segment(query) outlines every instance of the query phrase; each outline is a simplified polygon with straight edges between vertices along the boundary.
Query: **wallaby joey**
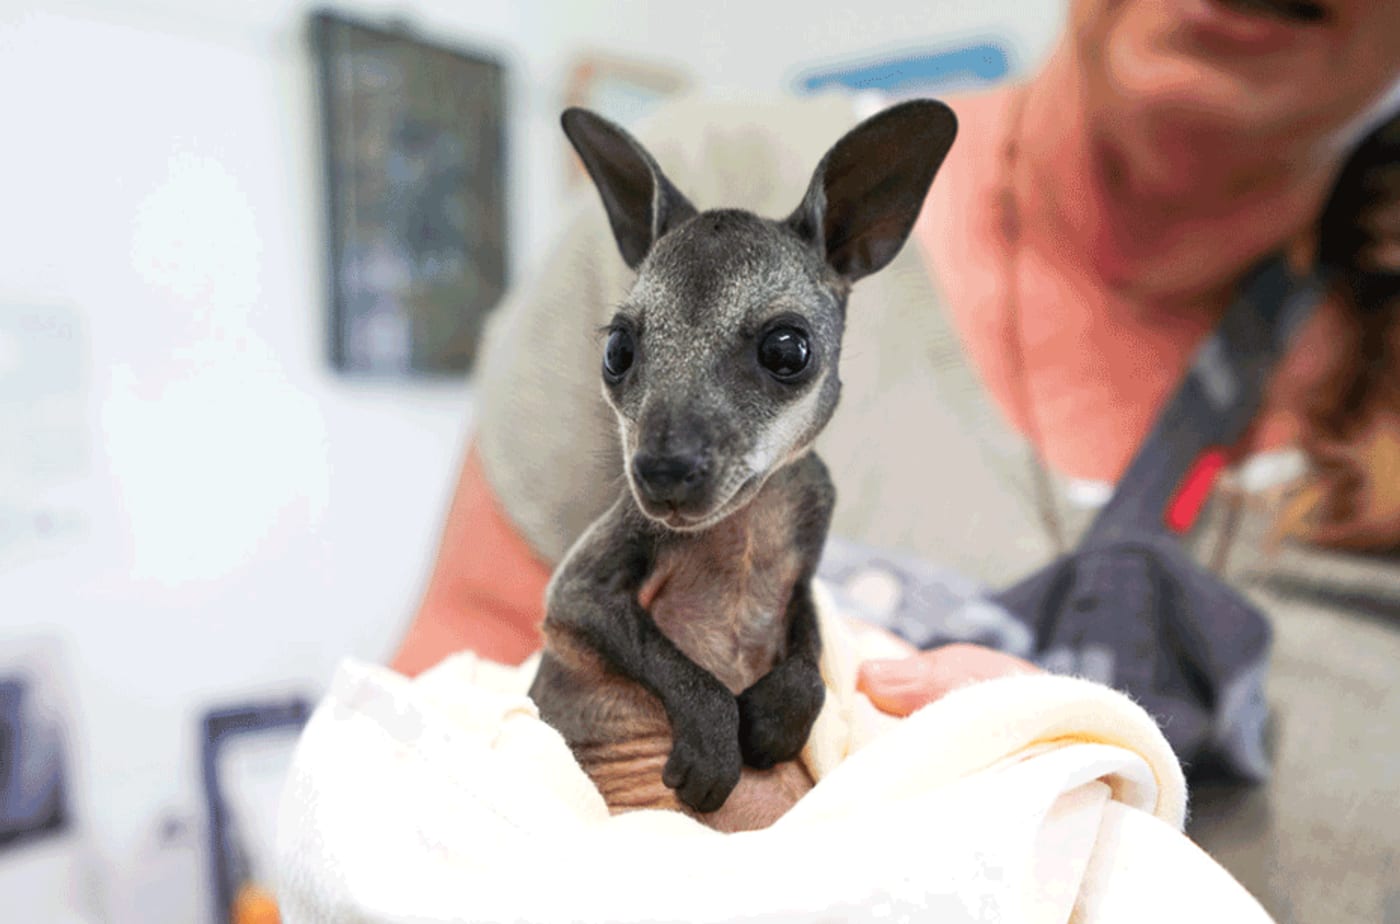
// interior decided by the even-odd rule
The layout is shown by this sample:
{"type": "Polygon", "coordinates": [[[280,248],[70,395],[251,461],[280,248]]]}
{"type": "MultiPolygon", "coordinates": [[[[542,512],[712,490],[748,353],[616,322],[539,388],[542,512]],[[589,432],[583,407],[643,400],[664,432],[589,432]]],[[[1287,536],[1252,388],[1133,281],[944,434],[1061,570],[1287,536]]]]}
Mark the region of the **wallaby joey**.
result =
{"type": "Polygon", "coordinates": [[[853,282],[884,267],[902,248],[957,130],[952,110],[938,101],[920,100],[894,105],[853,128],[821,159],[801,204],[780,222],[732,209],[697,212],[640,144],[623,129],[584,109],[566,110],[562,125],[599,191],[618,246],[637,279],[608,326],[601,367],[602,388],[619,421],[627,485],[615,503],[581,536],[553,575],[547,595],[544,652],[530,692],[544,720],[560,732],[614,813],[643,808],[675,808],[726,832],[764,827],[781,816],[813,783],[798,758],[824,700],[819,637],[811,584],[825,541],[835,497],[827,471],[810,447],[838,405],[838,365],[848,294],[853,282]]]}

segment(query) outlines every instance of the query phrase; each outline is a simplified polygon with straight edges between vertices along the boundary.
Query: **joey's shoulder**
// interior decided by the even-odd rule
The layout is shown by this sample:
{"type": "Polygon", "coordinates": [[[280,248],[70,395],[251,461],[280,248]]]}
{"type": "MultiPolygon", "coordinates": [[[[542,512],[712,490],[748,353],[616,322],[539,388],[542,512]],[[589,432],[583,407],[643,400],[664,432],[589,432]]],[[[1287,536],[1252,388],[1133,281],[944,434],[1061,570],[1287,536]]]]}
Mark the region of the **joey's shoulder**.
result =
{"type": "Polygon", "coordinates": [[[836,489],[826,465],[815,452],[809,451],[777,471],[768,479],[758,497],[753,502],[756,511],[774,515],[791,524],[797,524],[798,533],[823,530],[835,505],[836,489]]]}
{"type": "Polygon", "coordinates": [[[828,467],[815,451],[809,451],[786,468],[792,487],[801,492],[803,501],[810,504],[829,506],[835,502],[836,490],[828,467]]]}
{"type": "Polygon", "coordinates": [[[556,590],[566,590],[584,585],[594,591],[608,587],[619,587],[643,580],[653,565],[661,538],[657,528],[639,512],[628,491],[623,490],[618,499],[579,536],[558,566],[551,584],[551,597],[556,590]]]}

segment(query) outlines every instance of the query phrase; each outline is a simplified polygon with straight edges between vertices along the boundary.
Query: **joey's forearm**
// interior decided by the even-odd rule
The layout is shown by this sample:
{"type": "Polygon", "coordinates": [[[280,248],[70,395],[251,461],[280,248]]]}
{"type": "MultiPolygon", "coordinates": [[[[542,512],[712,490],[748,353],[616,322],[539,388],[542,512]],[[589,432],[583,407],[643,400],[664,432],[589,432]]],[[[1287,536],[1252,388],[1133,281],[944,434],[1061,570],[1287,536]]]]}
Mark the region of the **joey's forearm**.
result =
{"type": "Polygon", "coordinates": [[[795,585],[789,602],[787,616],[788,622],[787,659],[798,658],[810,661],[814,665],[819,662],[821,651],[820,633],[818,629],[816,608],[811,589],[811,577],[804,577],[795,585]]]}
{"type": "Polygon", "coordinates": [[[684,705],[717,693],[731,695],[714,676],[694,662],[660,631],[651,617],[634,599],[613,598],[604,601],[584,619],[571,620],[570,628],[577,633],[614,669],[635,680],[658,698],[673,721],[684,705]]]}

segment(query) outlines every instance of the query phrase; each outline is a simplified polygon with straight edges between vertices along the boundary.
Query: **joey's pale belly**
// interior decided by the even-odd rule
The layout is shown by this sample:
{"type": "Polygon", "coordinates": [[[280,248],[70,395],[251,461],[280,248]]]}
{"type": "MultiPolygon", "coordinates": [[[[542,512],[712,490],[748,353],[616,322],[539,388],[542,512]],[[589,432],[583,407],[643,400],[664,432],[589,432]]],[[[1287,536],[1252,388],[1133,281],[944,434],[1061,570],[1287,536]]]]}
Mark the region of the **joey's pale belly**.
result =
{"type": "Polygon", "coordinates": [[[784,652],[782,608],[723,593],[723,588],[716,587],[714,594],[704,601],[689,595],[663,595],[653,602],[651,613],[661,631],[693,661],[713,674],[736,695],[767,673],[784,652]]]}
{"type": "Polygon", "coordinates": [[[638,597],[661,631],[694,662],[708,670],[737,695],[765,674],[784,653],[786,638],[786,608],[801,566],[785,517],[764,514],[761,510],[749,515],[737,515],[698,536],[688,538],[662,555],[638,597]]]}
{"type": "MultiPolygon", "coordinates": [[[[654,626],[686,656],[736,695],[748,690],[788,654],[790,609],[799,581],[806,577],[820,549],[814,546],[829,514],[830,488],[820,464],[805,463],[772,476],[746,507],[704,531],[648,536],[649,569],[635,596],[654,626]]],[[[720,831],[763,828],[779,817],[813,785],[801,760],[785,760],[767,770],[743,766],[737,785],[717,812],[696,816],[663,781],[663,770],[676,752],[671,717],[657,692],[650,691],[629,673],[609,666],[585,636],[565,620],[546,620],[548,644],[533,691],[539,690],[542,717],[559,730],[613,812],[655,807],[685,811],[720,831]]],[[[603,568],[616,553],[609,549],[596,565],[603,568]]],[[[691,734],[687,747],[693,753],[696,745],[691,734]]]]}

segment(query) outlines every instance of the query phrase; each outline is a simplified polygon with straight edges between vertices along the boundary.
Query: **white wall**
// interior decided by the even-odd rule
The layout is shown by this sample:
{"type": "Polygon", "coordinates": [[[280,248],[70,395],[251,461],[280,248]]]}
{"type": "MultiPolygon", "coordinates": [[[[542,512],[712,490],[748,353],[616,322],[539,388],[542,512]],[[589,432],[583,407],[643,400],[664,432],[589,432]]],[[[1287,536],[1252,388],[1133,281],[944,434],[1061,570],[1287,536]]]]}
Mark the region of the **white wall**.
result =
{"type": "MultiPolygon", "coordinates": [[[[70,731],[84,774],[80,803],[101,860],[99,891],[109,897],[131,893],[143,874],[136,866],[159,813],[198,815],[194,725],[203,708],[263,690],[318,690],[341,656],[383,659],[415,603],[471,419],[470,387],[457,383],[370,383],[339,380],[325,366],[318,123],[301,0],[75,0],[34,4],[0,0],[0,312],[22,305],[76,315],[84,374],[76,430],[87,450],[85,475],[55,481],[10,503],[45,503],[80,516],[73,530],[49,541],[0,544],[0,639],[42,633],[60,640],[78,709],[70,731]]],[[[351,12],[407,14],[425,32],[502,52],[510,64],[513,233],[516,271],[526,272],[548,238],[560,185],[559,95],[570,55],[580,48],[613,50],[681,64],[715,92],[777,93],[797,67],[853,53],[917,47],[990,31],[1011,40],[1024,67],[1046,52],[1062,16],[1060,1],[841,3],[829,0],[771,2],[487,3],[423,0],[408,5],[347,4],[351,12]]]]}

